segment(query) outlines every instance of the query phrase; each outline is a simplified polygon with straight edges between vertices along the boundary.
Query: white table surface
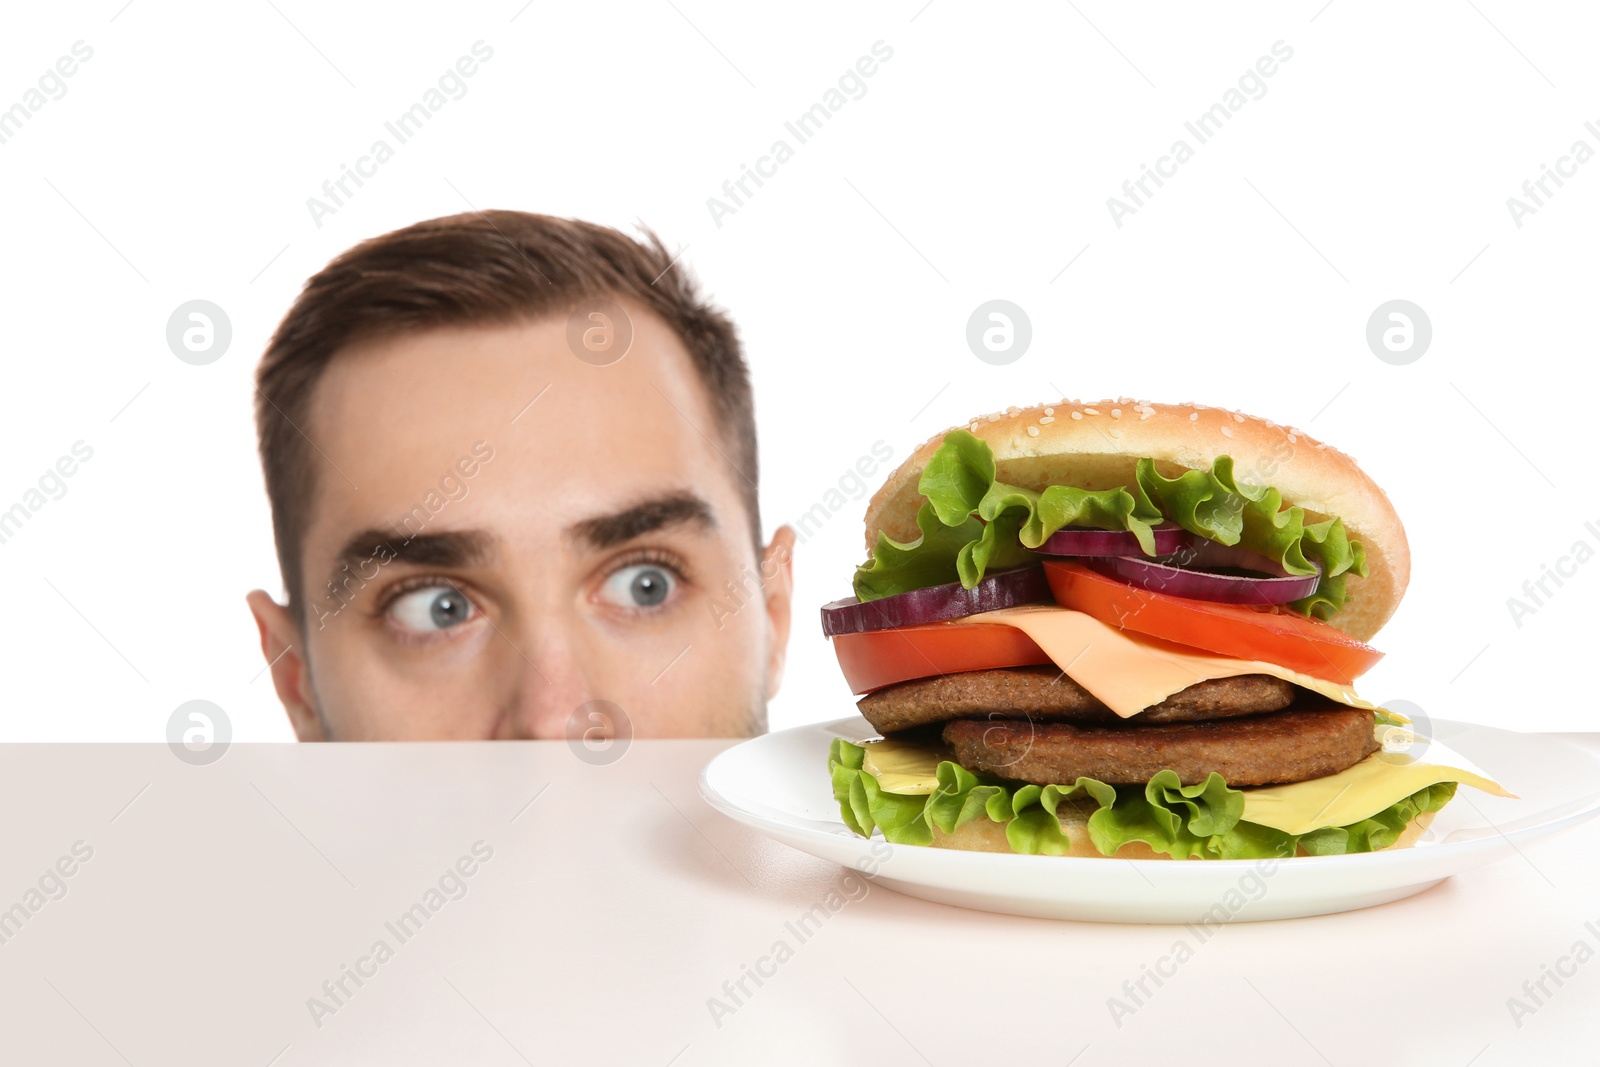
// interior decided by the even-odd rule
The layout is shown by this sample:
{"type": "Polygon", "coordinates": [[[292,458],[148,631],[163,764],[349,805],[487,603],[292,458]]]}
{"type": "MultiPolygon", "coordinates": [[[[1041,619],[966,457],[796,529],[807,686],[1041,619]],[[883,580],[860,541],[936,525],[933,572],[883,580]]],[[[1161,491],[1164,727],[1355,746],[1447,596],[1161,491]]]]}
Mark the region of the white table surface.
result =
{"type": "MultiPolygon", "coordinates": [[[[843,870],[770,841],[709,809],[696,790],[700,768],[731,741],[637,741],[612,765],[586,765],[563,742],[325,746],[235,745],[212,766],[187,766],[162,745],[0,746],[0,794],[7,817],[0,877],[0,910],[19,902],[63,856],[92,851],[0,947],[0,1063],[178,1065],[627,1063],[659,1067],[713,1063],[1054,1064],[1490,1065],[1600,1063],[1600,957],[1575,961],[1576,942],[1600,951],[1600,819],[1394,905],[1320,918],[1229,925],[1201,944],[1181,927],[1086,924],[999,916],[932,904],[872,886],[802,942],[786,927],[839,886],[843,870]],[[479,842],[493,854],[403,942],[388,927],[479,842]],[[1114,1019],[1107,1000],[1187,936],[1194,954],[1133,1015],[1114,1019]],[[734,1012],[715,1019],[707,1003],[783,939],[793,951],[734,1012]],[[359,960],[382,938],[393,952],[317,1024],[307,1001],[359,960]],[[1507,1001],[1567,956],[1567,976],[1535,1012],[1514,1020],[1507,1001]]],[[[1558,735],[1600,751],[1600,734],[1558,735]]]]}

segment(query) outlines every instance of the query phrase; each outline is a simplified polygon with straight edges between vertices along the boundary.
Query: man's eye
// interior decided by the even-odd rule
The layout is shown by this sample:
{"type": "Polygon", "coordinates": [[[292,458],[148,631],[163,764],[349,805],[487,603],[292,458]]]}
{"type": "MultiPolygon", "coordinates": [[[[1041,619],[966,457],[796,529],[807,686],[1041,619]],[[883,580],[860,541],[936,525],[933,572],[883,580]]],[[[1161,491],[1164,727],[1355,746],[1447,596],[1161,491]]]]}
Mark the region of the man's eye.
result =
{"type": "Polygon", "coordinates": [[[638,564],[621,568],[609,575],[600,590],[601,598],[611,604],[627,608],[655,608],[666,600],[676,585],[676,580],[664,567],[648,564],[638,564]]]}
{"type": "Polygon", "coordinates": [[[387,609],[392,619],[404,629],[420,633],[433,633],[453,627],[476,617],[478,610],[458,588],[445,585],[420,588],[405,593],[395,598],[387,609]]]}

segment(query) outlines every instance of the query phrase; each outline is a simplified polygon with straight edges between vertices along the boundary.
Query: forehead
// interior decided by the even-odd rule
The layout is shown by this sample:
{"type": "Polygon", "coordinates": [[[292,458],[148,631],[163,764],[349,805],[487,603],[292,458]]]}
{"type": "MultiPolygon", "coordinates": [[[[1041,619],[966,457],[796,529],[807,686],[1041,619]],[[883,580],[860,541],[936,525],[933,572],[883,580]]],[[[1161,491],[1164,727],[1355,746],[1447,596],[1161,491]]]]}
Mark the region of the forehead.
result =
{"type": "Polygon", "coordinates": [[[336,355],[317,385],[305,434],[315,447],[314,504],[306,548],[337,551],[330,541],[358,529],[395,525],[430,493],[467,492],[438,515],[440,529],[475,524],[541,541],[575,520],[624,507],[669,488],[690,487],[709,499],[723,528],[743,528],[737,473],[732,470],[703,385],[679,337],[656,315],[630,305],[634,339],[624,358],[607,366],[595,366],[572,354],[565,315],[500,326],[430,329],[369,342],[336,355]],[[491,449],[494,458],[464,478],[459,464],[491,449]]]}

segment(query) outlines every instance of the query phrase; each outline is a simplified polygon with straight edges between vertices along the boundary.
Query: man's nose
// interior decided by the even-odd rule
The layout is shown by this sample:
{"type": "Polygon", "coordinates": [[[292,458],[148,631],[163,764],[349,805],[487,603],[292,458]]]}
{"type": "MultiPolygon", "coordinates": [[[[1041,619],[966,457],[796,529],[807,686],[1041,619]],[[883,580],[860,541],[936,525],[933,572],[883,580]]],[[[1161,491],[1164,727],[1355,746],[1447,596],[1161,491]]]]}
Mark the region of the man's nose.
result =
{"type": "Polygon", "coordinates": [[[583,717],[583,709],[594,700],[593,687],[576,648],[569,642],[556,636],[514,648],[513,658],[515,683],[496,725],[495,739],[558,740],[573,735],[581,736],[588,726],[583,717]]]}

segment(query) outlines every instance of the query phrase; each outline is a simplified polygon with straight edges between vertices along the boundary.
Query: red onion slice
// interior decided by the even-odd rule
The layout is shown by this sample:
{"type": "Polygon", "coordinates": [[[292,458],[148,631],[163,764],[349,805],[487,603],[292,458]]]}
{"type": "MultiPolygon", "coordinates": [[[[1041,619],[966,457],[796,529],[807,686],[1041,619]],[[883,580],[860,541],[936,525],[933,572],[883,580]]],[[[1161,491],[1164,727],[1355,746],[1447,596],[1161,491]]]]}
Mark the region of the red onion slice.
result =
{"type": "MultiPolygon", "coordinates": [[[[1042,543],[1035,551],[1052,555],[1088,557],[1116,557],[1142,555],[1142,549],[1136,536],[1131,532],[1123,530],[1104,530],[1081,527],[1068,527],[1060,530],[1042,543]]],[[[1173,523],[1163,523],[1152,528],[1156,554],[1163,555],[1178,552],[1190,546],[1195,540],[1195,536],[1173,523]]]]}
{"type": "Polygon", "coordinates": [[[1086,561],[1086,565],[1099,572],[1144,589],[1192,599],[1231,604],[1258,605],[1286,604],[1312,595],[1321,579],[1321,571],[1308,575],[1290,575],[1277,561],[1250,551],[1201,538],[1189,548],[1165,557],[1152,559],[1141,556],[1097,558],[1086,561]],[[1246,573],[1226,573],[1222,571],[1241,571],[1246,573]]]}
{"type": "Polygon", "coordinates": [[[851,596],[822,606],[821,613],[823,632],[827,637],[949,620],[987,611],[1029,603],[1051,601],[1052,595],[1041,566],[1034,565],[991,573],[970,589],[964,588],[960,581],[916,589],[863,603],[851,596]]]}

